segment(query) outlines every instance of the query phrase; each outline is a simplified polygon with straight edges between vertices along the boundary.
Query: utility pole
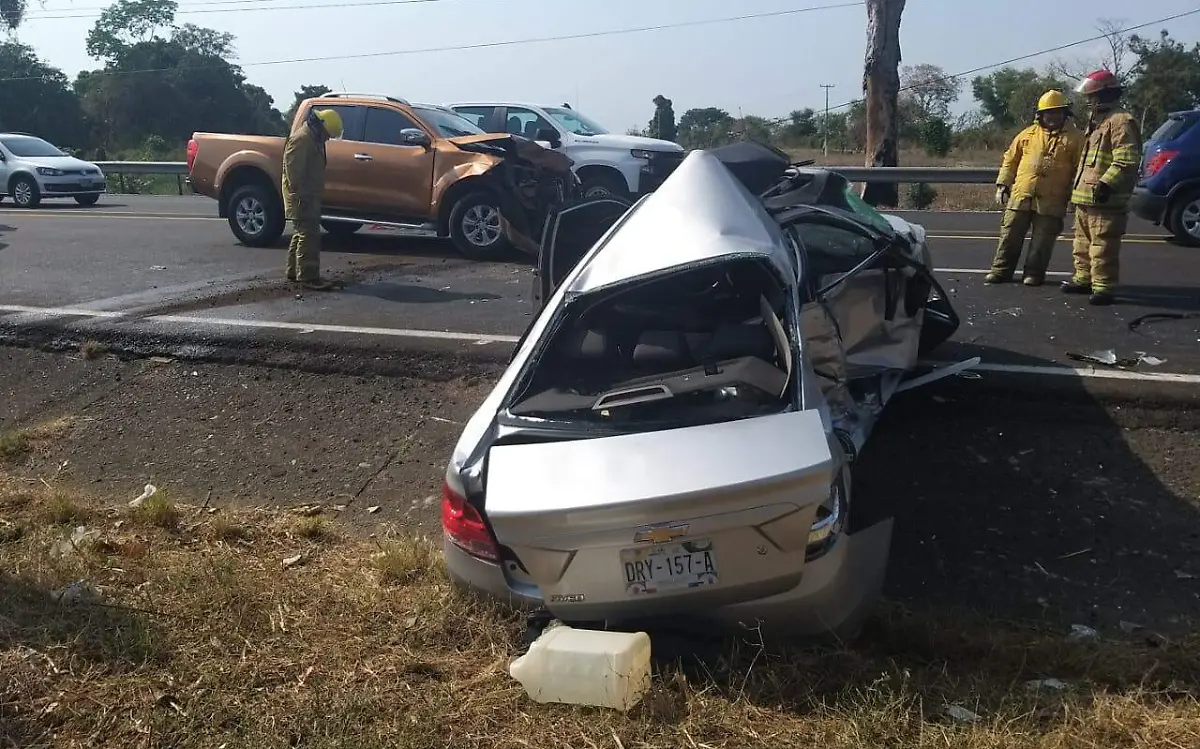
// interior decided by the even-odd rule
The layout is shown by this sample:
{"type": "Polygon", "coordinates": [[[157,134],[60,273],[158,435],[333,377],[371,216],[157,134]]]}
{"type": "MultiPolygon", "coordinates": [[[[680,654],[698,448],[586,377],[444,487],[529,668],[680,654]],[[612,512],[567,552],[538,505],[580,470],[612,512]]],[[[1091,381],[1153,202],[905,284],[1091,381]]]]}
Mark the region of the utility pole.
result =
{"type": "Polygon", "coordinates": [[[829,105],[829,93],[830,89],[834,88],[835,84],[819,84],[825,91],[825,107],[822,127],[823,133],[823,150],[826,161],[828,157],[828,127],[829,105]]]}

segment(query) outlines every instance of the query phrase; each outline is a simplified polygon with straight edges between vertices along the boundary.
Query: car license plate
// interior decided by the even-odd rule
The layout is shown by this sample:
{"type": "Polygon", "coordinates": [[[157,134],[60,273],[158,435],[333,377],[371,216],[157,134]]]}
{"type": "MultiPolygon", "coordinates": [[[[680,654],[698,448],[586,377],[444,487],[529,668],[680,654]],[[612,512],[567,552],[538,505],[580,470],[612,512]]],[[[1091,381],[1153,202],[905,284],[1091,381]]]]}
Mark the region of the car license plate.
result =
{"type": "Polygon", "coordinates": [[[652,594],[713,585],[718,581],[717,559],[710,539],[693,539],[674,543],[643,546],[623,549],[620,556],[627,594],[632,595],[652,594]]]}

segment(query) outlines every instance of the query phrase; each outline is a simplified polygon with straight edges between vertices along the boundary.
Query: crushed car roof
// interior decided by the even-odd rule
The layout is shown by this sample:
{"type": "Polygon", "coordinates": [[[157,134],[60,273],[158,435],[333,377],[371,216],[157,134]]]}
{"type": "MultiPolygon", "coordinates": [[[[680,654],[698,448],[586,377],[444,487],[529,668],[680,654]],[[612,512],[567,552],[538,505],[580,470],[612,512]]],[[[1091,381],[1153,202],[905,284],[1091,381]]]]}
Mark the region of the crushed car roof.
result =
{"type": "Polygon", "coordinates": [[[705,150],[691,152],[666,181],[654,192],[635,205],[607,237],[586,266],[568,285],[570,294],[587,294],[617,284],[628,282],[686,266],[729,258],[759,256],[772,263],[785,278],[795,276],[794,257],[778,225],[765,210],[759,198],[752,194],[717,157],[705,150]]]}

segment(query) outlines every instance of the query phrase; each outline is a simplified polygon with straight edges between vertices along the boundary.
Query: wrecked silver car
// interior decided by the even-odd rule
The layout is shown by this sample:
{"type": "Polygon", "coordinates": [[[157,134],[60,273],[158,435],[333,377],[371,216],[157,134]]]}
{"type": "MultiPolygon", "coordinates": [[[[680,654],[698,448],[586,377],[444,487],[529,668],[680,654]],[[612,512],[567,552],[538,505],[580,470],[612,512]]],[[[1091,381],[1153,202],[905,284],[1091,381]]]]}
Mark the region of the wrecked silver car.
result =
{"type": "Polygon", "coordinates": [[[793,167],[780,152],[749,142],[691,154],[661,187],[632,206],[611,197],[559,205],[545,221],[540,244],[537,313],[496,387],[465,426],[446,471],[442,502],[445,565],[455,581],[514,604],[541,609],[566,622],[623,623],[669,616],[775,630],[795,635],[854,634],[881,593],[890,545],[891,518],[862,529],[849,525],[854,461],[884,408],[926,352],[950,337],[959,323],[934,277],[922,227],[874,211],[856,198],[843,178],[831,172],[793,167]]]}

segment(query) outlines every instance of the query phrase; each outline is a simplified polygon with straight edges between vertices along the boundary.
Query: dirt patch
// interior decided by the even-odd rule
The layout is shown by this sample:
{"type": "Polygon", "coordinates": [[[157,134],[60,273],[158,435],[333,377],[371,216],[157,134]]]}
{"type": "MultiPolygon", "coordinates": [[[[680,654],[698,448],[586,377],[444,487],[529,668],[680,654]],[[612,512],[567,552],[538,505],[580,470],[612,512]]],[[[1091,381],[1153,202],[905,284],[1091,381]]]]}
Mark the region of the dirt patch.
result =
{"type": "Polygon", "coordinates": [[[658,662],[650,695],[629,713],[532,703],[505,671],[521,632],[519,619],[459,594],[445,577],[436,547],[425,539],[389,538],[371,544],[332,524],[319,534],[304,533],[291,514],[174,507],[178,522],[167,527],[138,512],[91,507],[93,533],[57,557],[47,551],[71,531],[44,521],[42,494],[0,490],[0,517],[11,532],[0,543],[0,594],[7,605],[0,621],[0,740],[15,746],[189,747],[507,747],[596,746],[680,747],[819,746],[842,749],[878,746],[1040,749],[1105,746],[1190,747],[1200,742],[1200,646],[1193,639],[1149,645],[1137,636],[1071,641],[1061,633],[981,622],[952,611],[886,610],[858,644],[836,650],[759,647],[748,641],[718,641],[707,658],[658,662]]]}

